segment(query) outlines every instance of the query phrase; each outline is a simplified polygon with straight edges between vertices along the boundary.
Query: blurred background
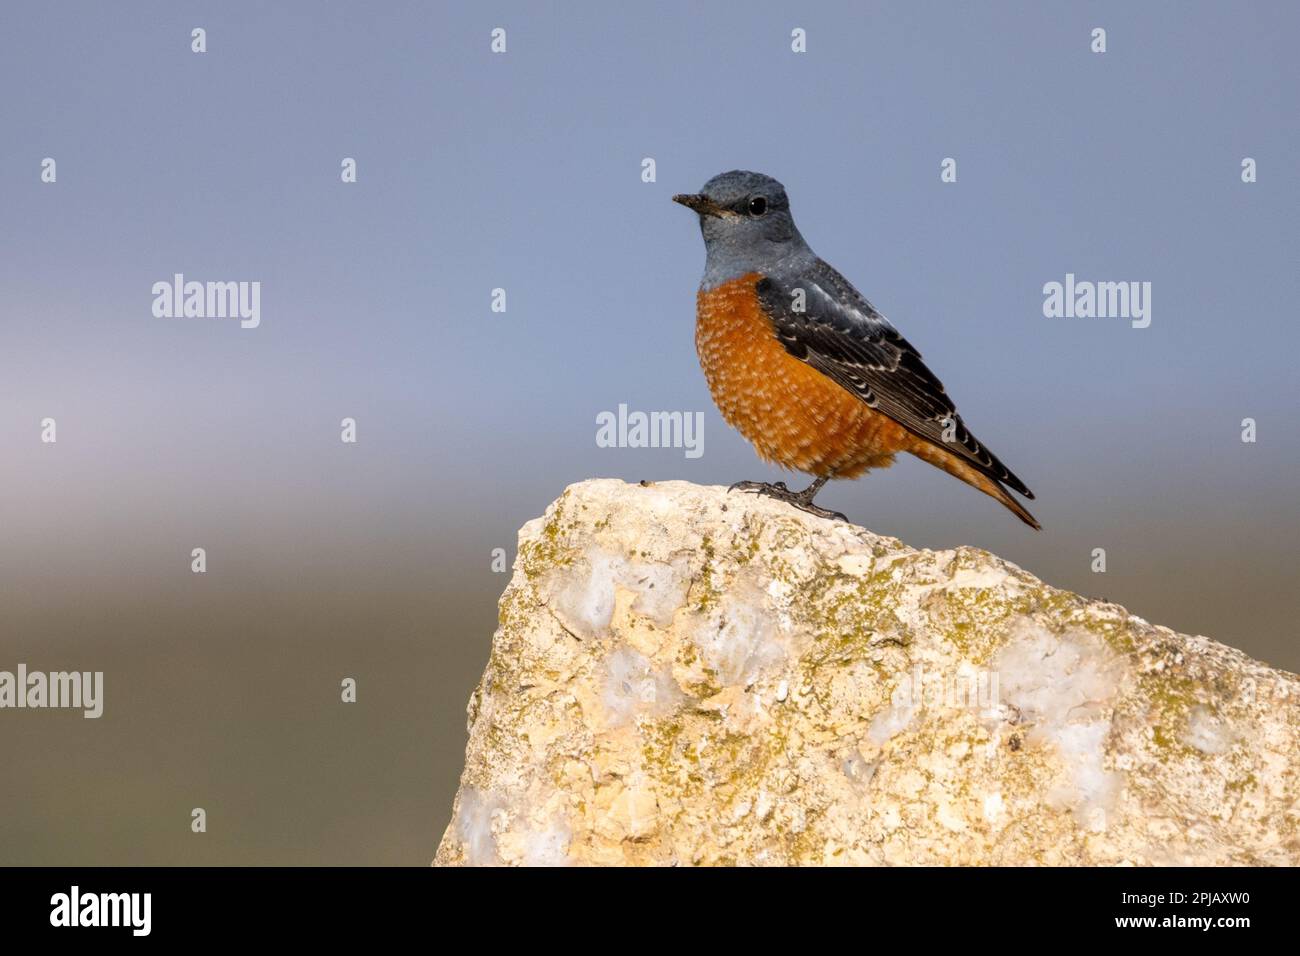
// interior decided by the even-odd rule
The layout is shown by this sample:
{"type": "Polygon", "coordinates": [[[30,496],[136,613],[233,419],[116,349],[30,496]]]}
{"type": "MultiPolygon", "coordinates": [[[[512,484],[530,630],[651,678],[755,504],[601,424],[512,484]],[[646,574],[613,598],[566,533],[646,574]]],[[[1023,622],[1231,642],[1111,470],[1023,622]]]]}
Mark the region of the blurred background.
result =
{"type": "Polygon", "coordinates": [[[1154,622],[1216,638],[1276,666],[1297,670],[1297,303],[1298,9],[1294,4],[792,3],[522,3],[11,3],[0,26],[0,490],[0,669],[103,670],[106,712],[96,721],[69,711],[0,711],[0,862],[12,864],[427,864],[447,822],[465,745],[465,704],[486,660],[504,575],[491,572],[491,555],[572,482],[598,475],[717,483],[776,477],[714,410],[693,352],[694,297],[704,253],[694,217],[668,199],[731,167],[763,170],[786,183],[803,234],[920,348],[973,428],[1038,494],[1036,535],[988,499],[917,460],[826,491],[818,502],[917,547],[981,546],[1021,565],[1051,584],[1119,602],[1154,622]],[[1044,319],[1042,286],[1070,272],[1082,279],[1152,282],[1152,326],[1138,331],[1122,319],[1044,319]],[[178,272],[193,280],[261,281],[261,322],[153,317],[151,285],[178,272]],[[704,451],[597,448],[596,414],[629,408],[706,412],[704,451]],[[342,678],[358,680],[357,704],[339,703],[342,678]],[[208,811],[208,833],[190,833],[192,807],[208,811]],[[342,418],[357,419],[357,444],[340,442],[342,418]],[[358,182],[339,181],[343,157],[357,159],[358,182]],[[191,573],[192,548],[207,549],[207,574],[191,573]],[[1107,29],[1107,53],[1090,52],[1092,28],[1107,29]],[[939,182],[944,157],[957,159],[957,183],[939,182]],[[1258,161],[1258,183],[1241,182],[1242,158],[1258,161]],[[57,160],[57,183],[40,182],[42,158],[57,160]],[[207,53],[191,53],[192,28],[207,30],[207,53]],[[45,417],[57,420],[57,444],[39,441],[45,417]],[[506,29],[507,53],[489,51],[494,27],[506,29]],[[507,312],[490,311],[492,289],[507,290],[507,312]],[[807,53],[790,51],[793,28],[807,31],[807,53]],[[1257,419],[1258,442],[1240,440],[1245,417],[1257,419]],[[1097,547],[1107,550],[1107,573],[1089,569],[1097,547]],[[641,182],[643,158],[655,159],[657,181],[641,182]]]}

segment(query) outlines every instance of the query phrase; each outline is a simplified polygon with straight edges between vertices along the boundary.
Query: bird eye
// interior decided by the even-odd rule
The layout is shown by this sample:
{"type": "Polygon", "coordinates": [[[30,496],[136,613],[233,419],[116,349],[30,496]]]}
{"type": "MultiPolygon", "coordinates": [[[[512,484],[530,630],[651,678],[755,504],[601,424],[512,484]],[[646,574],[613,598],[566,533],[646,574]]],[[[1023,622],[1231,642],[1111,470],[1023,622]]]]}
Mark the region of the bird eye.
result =
{"type": "Polygon", "coordinates": [[[765,198],[757,195],[749,200],[748,209],[750,215],[756,217],[761,216],[765,213],[767,206],[767,202],[765,198]]]}

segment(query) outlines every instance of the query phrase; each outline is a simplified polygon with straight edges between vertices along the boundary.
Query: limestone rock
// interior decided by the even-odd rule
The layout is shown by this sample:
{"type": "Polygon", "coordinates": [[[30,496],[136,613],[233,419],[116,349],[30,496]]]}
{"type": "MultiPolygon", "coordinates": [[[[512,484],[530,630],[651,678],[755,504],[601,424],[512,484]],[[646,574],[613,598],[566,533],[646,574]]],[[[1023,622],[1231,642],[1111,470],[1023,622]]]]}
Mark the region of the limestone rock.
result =
{"type": "Polygon", "coordinates": [[[640,486],[602,479],[571,486],[541,517],[525,525],[486,670],[469,704],[469,740],[460,788],[435,864],[1290,864],[1300,863],[1300,680],[1208,639],[1177,634],[1111,605],[1059,591],[986,551],[920,551],[857,527],[810,517],[776,501],[678,482],[640,486]]]}

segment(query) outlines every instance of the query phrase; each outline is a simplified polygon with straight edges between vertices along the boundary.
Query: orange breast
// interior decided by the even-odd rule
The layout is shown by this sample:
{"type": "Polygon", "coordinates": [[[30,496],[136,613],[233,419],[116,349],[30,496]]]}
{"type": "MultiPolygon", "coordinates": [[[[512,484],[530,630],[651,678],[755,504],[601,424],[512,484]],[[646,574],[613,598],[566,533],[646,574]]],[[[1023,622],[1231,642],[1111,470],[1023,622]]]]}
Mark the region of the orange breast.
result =
{"type": "Polygon", "coordinates": [[[896,452],[911,449],[913,436],[891,419],[873,410],[830,379],[787,353],[775,336],[770,321],[761,309],[753,286],[761,277],[753,273],[697,295],[696,349],[712,396],[725,420],[743,434],[765,460],[817,476],[854,477],[871,468],[889,466],[896,452]]]}

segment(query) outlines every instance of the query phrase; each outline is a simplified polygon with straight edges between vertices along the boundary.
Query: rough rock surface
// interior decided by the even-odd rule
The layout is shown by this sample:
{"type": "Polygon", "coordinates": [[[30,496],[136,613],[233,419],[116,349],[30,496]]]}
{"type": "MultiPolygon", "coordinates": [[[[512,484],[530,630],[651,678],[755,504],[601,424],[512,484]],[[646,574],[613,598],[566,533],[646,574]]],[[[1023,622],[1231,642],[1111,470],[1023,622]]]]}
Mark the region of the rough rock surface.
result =
{"type": "Polygon", "coordinates": [[[435,864],[1295,864],[1300,862],[1300,680],[1208,639],[1177,634],[1111,605],[1059,591],[984,550],[918,551],[860,528],[816,519],[774,501],[676,481],[643,487],[604,479],[571,486],[544,514],[523,527],[488,666],[469,704],[469,740],[460,788],[435,864]]]}

